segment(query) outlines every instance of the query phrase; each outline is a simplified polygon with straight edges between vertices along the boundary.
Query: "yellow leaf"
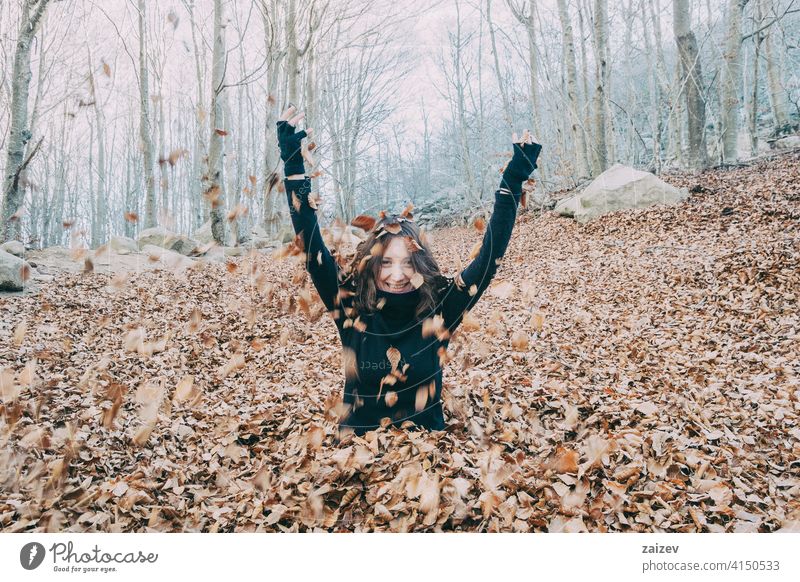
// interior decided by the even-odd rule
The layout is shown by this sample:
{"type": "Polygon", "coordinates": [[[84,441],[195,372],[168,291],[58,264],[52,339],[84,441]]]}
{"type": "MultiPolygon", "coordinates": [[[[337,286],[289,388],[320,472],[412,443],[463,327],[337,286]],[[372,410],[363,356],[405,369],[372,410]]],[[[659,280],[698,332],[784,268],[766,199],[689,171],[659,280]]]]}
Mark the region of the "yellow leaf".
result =
{"type": "Polygon", "coordinates": [[[516,350],[521,351],[527,350],[529,346],[529,338],[527,334],[523,331],[517,329],[512,336],[511,341],[512,345],[516,350]]]}
{"type": "Polygon", "coordinates": [[[415,403],[415,411],[420,412],[424,409],[427,403],[428,397],[428,388],[426,384],[417,388],[416,392],[415,403]]]}
{"type": "Polygon", "coordinates": [[[501,299],[507,299],[513,294],[515,287],[513,283],[509,281],[497,281],[492,287],[492,294],[497,297],[501,299]]]}
{"type": "Polygon", "coordinates": [[[27,331],[27,323],[23,319],[16,327],[13,336],[13,342],[16,347],[18,347],[22,344],[25,335],[27,331]]]}
{"type": "Polygon", "coordinates": [[[471,260],[475,259],[479,254],[482,247],[482,242],[484,241],[478,241],[473,247],[470,253],[469,258],[471,260]]]}
{"type": "Polygon", "coordinates": [[[192,392],[194,381],[194,377],[191,375],[185,375],[179,382],[175,391],[174,400],[179,403],[188,400],[192,392]]]}

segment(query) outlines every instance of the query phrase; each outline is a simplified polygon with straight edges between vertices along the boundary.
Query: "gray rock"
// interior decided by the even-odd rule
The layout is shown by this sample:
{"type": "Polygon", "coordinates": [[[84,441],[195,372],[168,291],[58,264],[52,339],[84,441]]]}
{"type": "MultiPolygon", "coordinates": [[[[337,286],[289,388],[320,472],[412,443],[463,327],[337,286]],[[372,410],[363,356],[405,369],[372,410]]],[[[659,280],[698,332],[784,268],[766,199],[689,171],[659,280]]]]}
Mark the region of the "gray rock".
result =
{"type": "Polygon", "coordinates": [[[120,254],[133,253],[137,253],[139,249],[137,242],[130,238],[122,236],[112,236],[106,245],[112,250],[120,254]]]}
{"type": "Polygon", "coordinates": [[[22,257],[24,255],[25,251],[24,245],[18,241],[12,240],[0,245],[0,249],[8,253],[18,257],[22,257]]]}
{"type": "Polygon", "coordinates": [[[159,246],[147,244],[142,249],[142,253],[146,255],[148,259],[158,263],[161,266],[167,269],[175,271],[182,271],[186,269],[194,267],[197,262],[177,252],[159,246]]]}
{"type": "Polygon", "coordinates": [[[181,254],[187,256],[192,253],[199,244],[195,240],[185,236],[177,234],[159,226],[144,230],[140,234],[138,238],[138,243],[139,249],[143,250],[145,246],[150,245],[158,246],[181,254]]]}
{"type": "Polygon", "coordinates": [[[800,136],[794,135],[778,139],[770,143],[771,147],[774,149],[792,149],[800,146],[800,136]]]}
{"type": "Polygon", "coordinates": [[[22,259],[3,250],[0,250],[0,291],[20,291],[24,288],[23,273],[23,269],[30,269],[30,266],[22,259]]]}
{"type": "Polygon", "coordinates": [[[207,244],[211,242],[213,238],[211,227],[211,221],[209,220],[196,230],[192,234],[192,238],[202,244],[207,244]]]}
{"type": "Polygon", "coordinates": [[[619,164],[616,164],[599,176],[579,194],[559,202],[554,210],[563,216],[573,217],[580,222],[585,222],[602,215],[622,209],[644,208],[657,204],[675,204],[686,199],[689,192],[685,189],[678,189],[664,182],[654,175],[619,164]]]}
{"type": "Polygon", "coordinates": [[[223,247],[224,256],[229,257],[236,257],[245,256],[247,253],[247,247],[223,247]]]}

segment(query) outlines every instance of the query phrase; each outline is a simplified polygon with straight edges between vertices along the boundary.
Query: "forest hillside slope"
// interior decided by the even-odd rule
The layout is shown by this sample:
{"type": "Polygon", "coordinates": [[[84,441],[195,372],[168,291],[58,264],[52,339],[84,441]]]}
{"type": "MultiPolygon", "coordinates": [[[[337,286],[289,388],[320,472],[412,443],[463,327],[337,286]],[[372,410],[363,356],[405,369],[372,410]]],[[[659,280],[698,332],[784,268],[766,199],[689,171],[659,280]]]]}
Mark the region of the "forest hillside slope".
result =
{"type": "MultiPolygon", "coordinates": [[[[745,167],[665,176],[668,182],[691,189],[688,200],[675,206],[614,213],[583,225],[551,213],[521,215],[496,280],[451,343],[444,375],[445,431],[431,433],[384,429],[335,444],[335,414],[343,380],[340,343],[333,322],[323,311],[301,264],[292,258],[277,263],[261,254],[174,275],[163,270],[111,277],[100,273],[71,273],[43,285],[37,294],[0,298],[0,360],[3,414],[0,428],[0,531],[195,531],[360,530],[573,531],[776,531],[800,526],[800,383],[798,379],[800,264],[800,154],[792,153],[745,167]]],[[[452,275],[481,235],[463,227],[432,232],[432,247],[443,269],[452,275]]]]}

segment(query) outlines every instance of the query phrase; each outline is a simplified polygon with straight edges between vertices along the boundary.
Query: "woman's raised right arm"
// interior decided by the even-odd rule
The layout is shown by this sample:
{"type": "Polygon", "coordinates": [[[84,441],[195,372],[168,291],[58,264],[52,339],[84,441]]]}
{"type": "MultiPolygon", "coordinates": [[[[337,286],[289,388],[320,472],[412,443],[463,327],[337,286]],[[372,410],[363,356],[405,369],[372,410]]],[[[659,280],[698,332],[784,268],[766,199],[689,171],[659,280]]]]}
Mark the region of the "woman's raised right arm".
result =
{"type": "MultiPolygon", "coordinates": [[[[295,109],[292,105],[281,116],[277,124],[277,137],[286,178],[284,182],[291,219],[295,233],[300,236],[306,256],[306,268],[328,312],[334,312],[338,306],[338,293],[339,267],[323,241],[321,235],[316,213],[316,205],[308,199],[312,189],[310,179],[304,175],[303,149],[302,140],[308,133],[304,130],[297,133],[295,126],[303,116],[303,113],[295,115],[295,109]]],[[[334,319],[338,322],[341,318],[334,313],[334,319]]]]}
{"type": "Polygon", "coordinates": [[[337,309],[339,267],[322,239],[315,209],[309,202],[309,195],[311,191],[310,178],[300,179],[288,179],[284,180],[291,219],[295,233],[301,236],[306,254],[306,268],[320,296],[328,311],[333,311],[337,309]]]}

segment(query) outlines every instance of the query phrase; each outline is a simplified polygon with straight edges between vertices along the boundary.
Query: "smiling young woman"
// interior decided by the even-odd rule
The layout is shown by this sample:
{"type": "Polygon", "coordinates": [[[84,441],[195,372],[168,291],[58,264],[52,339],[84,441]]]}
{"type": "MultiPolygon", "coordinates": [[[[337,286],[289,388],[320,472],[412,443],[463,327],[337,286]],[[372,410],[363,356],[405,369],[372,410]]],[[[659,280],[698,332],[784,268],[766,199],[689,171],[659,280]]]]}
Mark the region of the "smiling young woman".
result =
{"type": "Polygon", "coordinates": [[[278,140],[284,165],[286,193],[294,229],[302,238],[306,255],[306,267],[321,298],[336,324],[343,347],[345,376],[343,399],[347,411],[340,421],[340,432],[361,434],[387,424],[409,428],[445,429],[445,422],[441,403],[442,369],[447,360],[447,347],[452,334],[489,285],[506,250],[513,228],[524,182],[535,168],[541,145],[535,144],[526,129],[521,139],[512,136],[514,154],[504,172],[478,256],[454,278],[443,276],[425,238],[414,222],[410,207],[399,214],[381,213],[380,218],[366,220],[367,238],[358,245],[355,256],[346,269],[339,265],[323,242],[316,216],[316,206],[309,203],[310,179],[306,177],[303,159],[308,150],[303,140],[314,130],[296,131],[296,125],[304,117],[292,106],[285,111],[278,122],[278,140]]]}

